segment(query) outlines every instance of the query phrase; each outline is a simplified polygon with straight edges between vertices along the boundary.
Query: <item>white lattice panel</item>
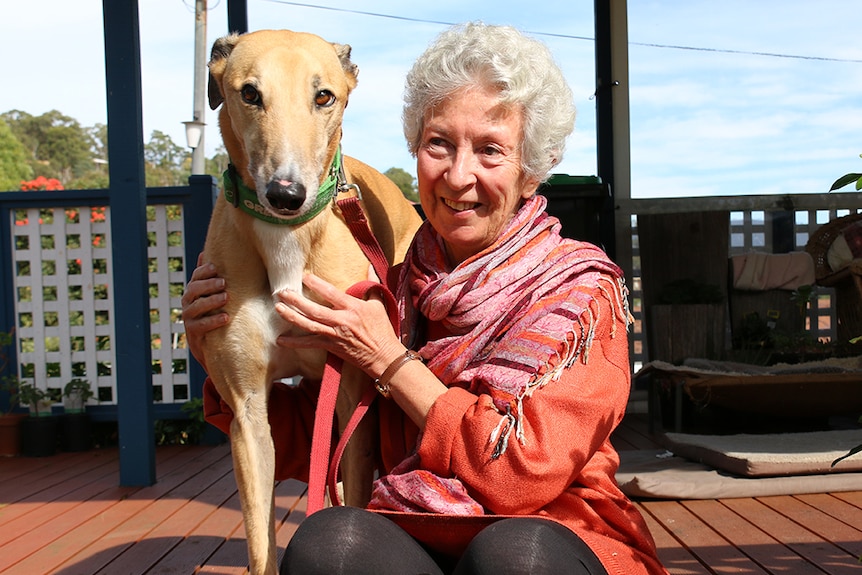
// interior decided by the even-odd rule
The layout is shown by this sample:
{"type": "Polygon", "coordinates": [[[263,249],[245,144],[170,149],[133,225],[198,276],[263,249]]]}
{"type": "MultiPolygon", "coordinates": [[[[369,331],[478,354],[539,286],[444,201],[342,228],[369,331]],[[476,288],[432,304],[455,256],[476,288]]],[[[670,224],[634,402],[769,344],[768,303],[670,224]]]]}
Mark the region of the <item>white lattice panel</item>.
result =
{"type": "MultiPolygon", "coordinates": [[[[20,379],[52,392],[57,399],[65,383],[74,378],[88,379],[96,394],[90,403],[115,404],[117,399],[114,346],[115,327],[113,321],[114,299],[112,277],[109,210],[104,207],[17,209],[13,213],[13,252],[12,273],[14,278],[17,346],[20,379]]],[[[167,403],[188,400],[188,353],[185,348],[178,308],[184,282],[184,261],[182,243],[182,216],[180,207],[155,206],[148,209],[148,256],[150,260],[151,330],[154,398],[167,403]]]]}
{"type": "Polygon", "coordinates": [[[182,211],[180,206],[157,205],[149,208],[147,225],[150,292],[151,346],[153,370],[154,400],[167,403],[186,402],[189,398],[188,352],[184,344],[184,330],[181,321],[181,298],[185,283],[185,272],[182,211]]]}

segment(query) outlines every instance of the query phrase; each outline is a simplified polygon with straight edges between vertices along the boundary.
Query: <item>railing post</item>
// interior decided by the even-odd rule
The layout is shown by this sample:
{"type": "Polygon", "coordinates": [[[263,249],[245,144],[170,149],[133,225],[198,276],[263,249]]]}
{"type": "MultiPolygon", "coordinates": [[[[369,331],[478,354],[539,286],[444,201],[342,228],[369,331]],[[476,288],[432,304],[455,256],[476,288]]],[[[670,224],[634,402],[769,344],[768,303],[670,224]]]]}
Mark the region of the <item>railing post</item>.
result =
{"type": "Polygon", "coordinates": [[[108,139],[114,300],[113,319],[116,327],[114,344],[116,363],[113,367],[117,383],[118,422],[120,450],[120,484],[126,486],[152,485],[156,480],[151,354],[147,260],[146,199],[143,153],[142,100],[141,86],[138,0],[103,0],[108,126],[108,139]]]}
{"type": "MultiPolygon", "coordinates": [[[[209,222],[216,195],[219,191],[216,179],[208,175],[192,175],[189,179],[192,199],[186,204],[184,211],[184,219],[185,231],[184,238],[186,269],[186,277],[188,282],[196,265],[198,255],[202,252],[204,245],[209,222]]],[[[189,385],[190,397],[201,397],[203,384],[206,374],[201,365],[189,353],[189,385]]]]}

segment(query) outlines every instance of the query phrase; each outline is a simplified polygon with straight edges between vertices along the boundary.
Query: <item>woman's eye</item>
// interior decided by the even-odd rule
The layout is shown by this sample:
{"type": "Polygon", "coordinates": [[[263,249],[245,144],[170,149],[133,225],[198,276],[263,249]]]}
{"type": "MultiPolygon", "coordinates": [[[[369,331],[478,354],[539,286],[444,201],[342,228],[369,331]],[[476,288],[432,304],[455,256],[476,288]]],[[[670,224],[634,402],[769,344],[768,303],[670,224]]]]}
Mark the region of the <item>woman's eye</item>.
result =
{"type": "Polygon", "coordinates": [[[261,100],[260,94],[256,88],[249,84],[247,84],[242,87],[241,92],[241,96],[244,102],[248,104],[255,105],[261,105],[262,101],[261,100]]]}
{"type": "Polygon", "coordinates": [[[315,96],[315,104],[319,107],[329,107],[334,103],[336,99],[333,93],[328,90],[320,90],[315,96]]]}
{"type": "Polygon", "coordinates": [[[489,156],[493,156],[498,155],[502,152],[499,149],[493,146],[485,146],[482,151],[484,155],[489,156]]]}

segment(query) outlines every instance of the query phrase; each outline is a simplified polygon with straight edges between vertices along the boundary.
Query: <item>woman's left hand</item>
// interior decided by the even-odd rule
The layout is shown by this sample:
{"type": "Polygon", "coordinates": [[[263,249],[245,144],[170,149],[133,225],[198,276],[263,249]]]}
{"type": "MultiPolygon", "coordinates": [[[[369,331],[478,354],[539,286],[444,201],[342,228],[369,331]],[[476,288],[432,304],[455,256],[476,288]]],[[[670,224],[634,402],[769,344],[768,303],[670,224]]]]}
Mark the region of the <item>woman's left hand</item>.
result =
{"type": "Polygon", "coordinates": [[[276,312],[286,321],[304,331],[305,335],[280,335],[277,341],[279,346],[320,348],[332,353],[357,366],[373,378],[379,377],[390,363],[406,350],[391,325],[387,311],[381,299],[377,296],[364,300],[346,294],[324,280],[309,273],[303,279],[304,286],[332,307],[321,305],[296,292],[285,290],[277,294],[276,312]]]}

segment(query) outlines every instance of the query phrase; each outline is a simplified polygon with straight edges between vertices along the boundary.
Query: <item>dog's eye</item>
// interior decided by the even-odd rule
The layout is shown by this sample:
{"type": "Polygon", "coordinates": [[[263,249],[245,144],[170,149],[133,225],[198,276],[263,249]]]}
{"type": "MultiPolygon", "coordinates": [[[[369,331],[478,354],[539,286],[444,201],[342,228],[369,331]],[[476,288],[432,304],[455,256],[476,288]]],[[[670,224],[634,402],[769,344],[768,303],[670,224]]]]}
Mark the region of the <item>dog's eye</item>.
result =
{"type": "Polygon", "coordinates": [[[256,88],[249,84],[247,84],[242,87],[241,92],[242,100],[249,104],[256,105],[261,105],[261,99],[260,94],[256,88]]]}
{"type": "Polygon", "coordinates": [[[316,93],[315,100],[315,104],[319,107],[326,107],[330,106],[334,103],[336,99],[333,93],[328,90],[322,90],[316,93]]]}

